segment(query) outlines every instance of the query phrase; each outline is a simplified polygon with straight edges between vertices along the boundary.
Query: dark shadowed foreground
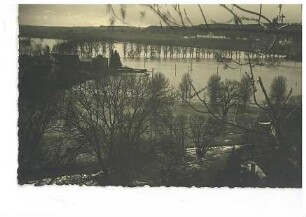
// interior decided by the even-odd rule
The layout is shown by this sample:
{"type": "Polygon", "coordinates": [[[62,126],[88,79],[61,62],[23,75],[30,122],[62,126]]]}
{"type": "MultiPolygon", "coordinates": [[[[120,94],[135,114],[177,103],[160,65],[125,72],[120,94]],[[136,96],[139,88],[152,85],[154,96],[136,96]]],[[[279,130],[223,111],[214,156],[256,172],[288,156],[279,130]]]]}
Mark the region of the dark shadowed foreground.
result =
{"type": "Polygon", "coordinates": [[[269,105],[258,104],[259,108],[249,103],[254,88],[245,76],[241,81],[228,80],[222,81],[219,75],[212,75],[207,84],[207,103],[190,99],[199,93],[194,91],[190,77],[184,75],[178,91],[172,88],[162,73],[149,74],[144,71],[128,72],[122,68],[119,55],[114,51],[108,63],[103,57],[96,57],[89,66],[79,60],[77,55],[51,54],[47,48],[38,55],[19,55],[19,84],[19,159],[18,180],[20,184],[33,184],[37,185],[58,184],[144,186],[212,186],[301,187],[301,102],[299,97],[287,95],[286,79],[282,77],[276,78],[271,86],[270,97],[273,110],[277,115],[276,130],[269,120],[269,105]]]}
{"type": "Polygon", "coordinates": [[[195,6],[204,23],[194,26],[187,12],[178,5],[142,5],[143,9],[152,11],[160,21],[160,25],[143,28],[131,27],[126,18],[126,6],[121,5],[118,14],[112,5],[107,5],[111,25],[106,27],[42,27],[20,26],[19,51],[19,117],[18,121],[19,153],[18,183],[38,185],[66,185],[71,184],[93,186],[177,186],[218,187],[222,186],[237,187],[285,187],[302,188],[302,106],[300,65],[302,54],[302,25],[286,23],[282,5],[277,5],[278,13],[275,18],[270,19],[263,14],[263,5],[258,5],[258,11],[253,11],[239,5],[218,5],[233,17],[228,23],[219,24],[212,20],[209,24],[200,4],[195,6]],[[124,26],[112,26],[120,21],[124,26]]]}

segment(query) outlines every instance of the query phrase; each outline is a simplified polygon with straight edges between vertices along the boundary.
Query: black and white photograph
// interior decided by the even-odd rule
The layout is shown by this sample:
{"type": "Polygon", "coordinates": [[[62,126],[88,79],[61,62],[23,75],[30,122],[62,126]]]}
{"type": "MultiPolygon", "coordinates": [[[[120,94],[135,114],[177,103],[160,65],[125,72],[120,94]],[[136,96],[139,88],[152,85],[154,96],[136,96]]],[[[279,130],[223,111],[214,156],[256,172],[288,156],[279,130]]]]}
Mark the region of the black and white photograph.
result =
{"type": "Polygon", "coordinates": [[[301,5],[235,5],[181,5],[115,5],[19,5],[19,80],[18,119],[19,153],[18,183],[36,185],[66,185],[70,184],[92,186],[148,186],[223,187],[273,187],[300,188],[302,177],[302,81],[302,38],[301,5]]]}
{"type": "Polygon", "coordinates": [[[0,8],[1,86],[0,205],[0,216],[56,217],[61,216],[134,216],[235,216],[302,217],[306,215],[305,202],[305,151],[303,147],[303,58],[303,15],[305,9],[301,1],[186,1],[158,1],[116,0],[110,1],[86,0],[13,0],[2,2],[0,8]]]}

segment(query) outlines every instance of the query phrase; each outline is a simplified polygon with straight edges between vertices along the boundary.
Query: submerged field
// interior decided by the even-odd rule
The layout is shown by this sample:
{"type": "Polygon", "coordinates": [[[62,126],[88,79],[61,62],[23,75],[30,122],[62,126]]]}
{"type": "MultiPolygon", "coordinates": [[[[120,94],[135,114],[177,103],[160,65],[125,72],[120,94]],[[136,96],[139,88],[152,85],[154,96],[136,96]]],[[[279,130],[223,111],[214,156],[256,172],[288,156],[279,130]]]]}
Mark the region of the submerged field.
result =
{"type": "MultiPolygon", "coordinates": [[[[33,45],[33,40],[27,40],[26,52],[19,55],[19,162],[18,183],[23,184],[43,185],[48,184],[111,185],[134,186],[214,186],[301,187],[301,63],[280,60],[280,64],[257,64],[234,67],[234,63],[218,62],[214,57],[194,58],[192,47],[188,48],[190,53],[188,58],[182,57],[182,50],[178,49],[175,58],[156,58],[148,58],[144,55],[147,47],[143,45],[137,57],[130,57],[124,53],[124,44],[102,42],[97,44],[96,51],[90,50],[92,43],[68,43],[56,42],[53,47],[33,45]],[[146,73],[123,73],[124,65],[146,73]]],[[[42,33],[23,33],[29,29],[22,29],[20,35],[29,36],[42,33]]],[[[126,44],[134,49],[138,44],[126,44]]],[[[160,47],[150,46],[152,50],[160,47]]],[[[68,31],[65,27],[59,31],[68,31]]],[[[247,61],[246,57],[238,61],[247,61]]],[[[247,60],[255,61],[255,57],[247,60]]],[[[106,31],[104,27],[99,30],[106,31]]]]}

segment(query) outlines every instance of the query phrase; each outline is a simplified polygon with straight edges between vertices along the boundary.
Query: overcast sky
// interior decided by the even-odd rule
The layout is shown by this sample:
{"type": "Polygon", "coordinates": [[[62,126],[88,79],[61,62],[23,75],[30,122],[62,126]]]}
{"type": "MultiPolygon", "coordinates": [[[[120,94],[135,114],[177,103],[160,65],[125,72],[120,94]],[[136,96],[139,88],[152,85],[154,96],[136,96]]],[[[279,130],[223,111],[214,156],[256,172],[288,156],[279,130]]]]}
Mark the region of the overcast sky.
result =
{"type": "MultiPolygon", "coordinates": [[[[23,25],[62,26],[91,26],[110,25],[110,15],[107,11],[107,5],[44,5],[19,5],[19,23],[23,25]]],[[[130,24],[136,26],[140,26],[159,25],[160,19],[149,9],[142,5],[126,5],[126,21],[130,24]],[[145,10],[145,15],[142,19],[140,13],[145,10]]],[[[233,17],[229,12],[217,5],[202,5],[203,10],[209,23],[211,23],[211,20],[218,22],[227,22],[233,17]]],[[[302,12],[301,5],[282,5],[282,11],[285,16],[284,22],[293,23],[301,23],[302,17],[302,12]]],[[[194,25],[203,23],[203,19],[199,9],[198,9],[197,5],[181,5],[181,10],[185,9],[190,19],[194,25]]],[[[270,18],[277,16],[279,10],[278,5],[263,5],[263,14],[270,18]]],[[[259,11],[259,5],[241,5],[244,7],[255,11],[259,11]]],[[[120,16],[120,5],[114,5],[115,12],[120,16]]],[[[175,14],[170,5],[162,7],[167,7],[174,16],[175,14]]],[[[119,21],[114,24],[117,25],[123,25],[119,21]]],[[[235,14],[240,12],[236,9],[234,9],[235,14]]],[[[227,5],[231,8],[233,6],[227,5]]]]}

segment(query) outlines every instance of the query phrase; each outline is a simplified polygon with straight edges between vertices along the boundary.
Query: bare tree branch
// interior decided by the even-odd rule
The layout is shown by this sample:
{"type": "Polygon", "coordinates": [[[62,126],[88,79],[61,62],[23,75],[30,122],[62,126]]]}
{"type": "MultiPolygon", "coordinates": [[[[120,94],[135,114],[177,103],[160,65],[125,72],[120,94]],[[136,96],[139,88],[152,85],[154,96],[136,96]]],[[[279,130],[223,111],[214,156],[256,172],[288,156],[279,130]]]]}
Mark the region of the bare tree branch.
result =
{"type": "Polygon", "coordinates": [[[235,20],[235,24],[239,25],[243,25],[243,24],[240,17],[235,13],[234,13],[232,9],[228,8],[226,5],[222,4],[219,5],[224,8],[233,15],[235,20]]]}
{"type": "Polygon", "coordinates": [[[185,17],[191,26],[193,26],[193,24],[190,19],[189,16],[188,16],[186,11],[184,7],[184,13],[185,17]]]}
{"type": "Polygon", "coordinates": [[[136,26],[129,24],[127,21],[126,23],[125,14],[124,10],[126,9],[122,8],[120,9],[122,16],[122,18],[119,17],[115,11],[112,5],[108,5],[108,10],[110,11],[114,18],[118,20],[124,24],[131,27],[135,27],[136,26]]]}
{"type": "Polygon", "coordinates": [[[177,5],[173,5],[174,10],[175,10],[180,18],[181,22],[181,25],[185,27],[185,25],[182,14],[180,7],[180,4],[175,4],[177,5]]]}
{"type": "Polygon", "coordinates": [[[200,4],[198,4],[198,7],[200,11],[202,16],[207,29],[209,29],[209,27],[204,13],[200,4]]]}
{"type": "Polygon", "coordinates": [[[246,127],[233,123],[226,121],[221,117],[217,116],[213,111],[212,112],[204,98],[202,99],[199,95],[194,86],[191,82],[190,84],[193,90],[196,94],[198,98],[204,105],[209,114],[214,118],[220,122],[227,125],[233,126],[239,129],[251,132],[266,134],[267,134],[266,132],[262,132],[251,128],[246,127]]]}
{"type": "Polygon", "coordinates": [[[277,29],[273,22],[268,18],[260,13],[245,9],[240,6],[236,4],[233,4],[233,6],[240,10],[249,14],[255,15],[261,18],[262,18],[268,22],[274,29],[274,30],[278,30],[277,29]]]}

